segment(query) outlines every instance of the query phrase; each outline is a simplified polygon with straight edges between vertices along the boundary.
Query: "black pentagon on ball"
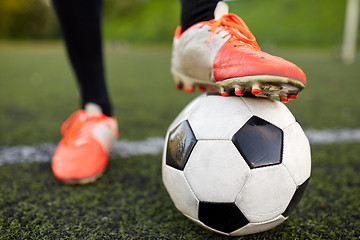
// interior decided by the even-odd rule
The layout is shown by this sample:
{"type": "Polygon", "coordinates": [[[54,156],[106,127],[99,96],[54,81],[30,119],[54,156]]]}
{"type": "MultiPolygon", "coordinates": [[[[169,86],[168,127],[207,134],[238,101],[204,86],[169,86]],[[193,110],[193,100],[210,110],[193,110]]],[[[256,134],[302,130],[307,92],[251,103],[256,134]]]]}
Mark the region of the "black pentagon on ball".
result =
{"type": "Polygon", "coordinates": [[[299,186],[297,188],[288,206],[282,215],[286,217],[288,217],[291,212],[293,211],[300,201],[306,189],[309,182],[310,178],[303,183],[299,186]]]}
{"type": "Polygon", "coordinates": [[[166,159],[166,164],[180,170],[183,170],[194,147],[197,141],[188,121],[186,120],[182,122],[170,132],[167,142],[166,159]]]}
{"type": "Polygon", "coordinates": [[[248,224],[249,222],[237,206],[232,202],[219,203],[215,202],[202,202],[202,200],[199,204],[199,213],[198,211],[199,220],[206,225],[216,230],[226,233],[230,233],[248,224]]]}
{"type": "Polygon", "coordinates": [[[241,154],[244,158],[250,168],[255,168],[278,164],[282,163],[283,139],[283,131],[279,128],[272,124],[256,116],[253,116],[243,125],[241,129],[236,132],[232,138],[232,141],[241,154]]]}

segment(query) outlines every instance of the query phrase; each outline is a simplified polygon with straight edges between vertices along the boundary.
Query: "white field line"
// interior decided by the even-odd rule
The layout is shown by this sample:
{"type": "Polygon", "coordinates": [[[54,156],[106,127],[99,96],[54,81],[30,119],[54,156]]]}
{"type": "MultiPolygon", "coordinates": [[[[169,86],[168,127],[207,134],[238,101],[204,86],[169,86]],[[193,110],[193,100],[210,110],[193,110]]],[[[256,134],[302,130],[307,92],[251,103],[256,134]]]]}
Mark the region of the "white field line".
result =
{"type": "MultiPolygon", "coordinates": [[[[7,147],[9,146],[0,146],[0,165],[12,163],[25,162],[49,162],[55,150],[57,144],[53,143],[45,143],[36,145],[29,146],[23,145],[7,147]]],[[[162,150],[164,143],[164,138],[158,137],[153,137],[138,141],[129,141],[125,140],[117,141],[114,145],[112,150],[109,156],[117,156],[128,157],[133,155],[150,154],[154,155],[158,153],[162,150]]]]}
{"type": "MultiPolygon", "coordinates": [[[[22,162],[48,162],[50,161],[56,147],[56,144],[52,143],[45,143],[41,144],[29,146],[24,145],[14,146],[0,146],[0,165],[22,162]]],[[[160,137],[152,137],[137,141],[133,141],[121,140],[116,142],[111,152],[110,156],[116,156],[127,157],[135,155],[140,155],[149,154],[154,155],[159,153],[163,150],[164,142],[164,138],[160,137]]],[[[348,142],[360,142],[360,129],[318,130],[310,129],[305,131],[306,134],[311,144],[326,144],[348,142]]]]}

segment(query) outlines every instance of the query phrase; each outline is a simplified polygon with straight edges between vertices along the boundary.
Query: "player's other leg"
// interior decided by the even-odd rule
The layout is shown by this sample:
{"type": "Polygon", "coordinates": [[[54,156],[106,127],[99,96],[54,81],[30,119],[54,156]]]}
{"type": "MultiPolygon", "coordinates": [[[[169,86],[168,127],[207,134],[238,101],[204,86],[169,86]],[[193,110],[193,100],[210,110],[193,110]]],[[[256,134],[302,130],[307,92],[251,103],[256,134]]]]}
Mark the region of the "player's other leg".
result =
{"type": "Polygon", "coordinates": [[[196,86],[201,90],[214,90],[219,91],[221,95],[226,96],[233,94],[241,96],[247,92],[259,97],[266,97],[279,96],[282,102],[296,99],[298,94],[306,86],[306,77],[302,70],[294,64],[282,58],[271,55],[262,51],[258,45],[255,38],[241,18],[234,14],[228,12],[228,6],[225,2],[198,0],[182,0],[182,23],[176,30],[174,38],[171,69],[177,88],[192,92],[196,86]]]}
{"type": "Polygon", "coordinates": [[[68,55],[79,85],[82,104],[82,108],[70,116],[64,123],[61,128],[61,132],[63,136],[54,154],[52,161],[52,170],[55,177],[60,180],[66,183],[85,183],[93,181],[101,176],[107,165],[109,152],[114,142],[118,135],[116,119],[111,116],[111,106],[105,82],[103,62],[102,44],[101,37],[101,20],[102,0],[53,0],[53,4],[60,24],[68,55]]]}

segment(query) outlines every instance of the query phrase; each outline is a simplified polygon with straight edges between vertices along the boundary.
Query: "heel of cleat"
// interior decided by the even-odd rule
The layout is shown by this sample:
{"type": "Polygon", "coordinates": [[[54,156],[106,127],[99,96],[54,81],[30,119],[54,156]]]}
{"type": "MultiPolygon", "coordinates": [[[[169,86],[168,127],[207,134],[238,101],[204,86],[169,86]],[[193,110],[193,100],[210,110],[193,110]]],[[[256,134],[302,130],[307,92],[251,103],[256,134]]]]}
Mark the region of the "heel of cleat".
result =
{"type": "Polygon", "coordinates": [[[182,90],[183,88],[183,84],[180,78],[175,75],[173,75],[174,80],[175,82],[175,86],[177,90],[182,90]]]}
{"type": "Polygon", "coordinates": [[[175,85],[178,90],[183,90],[187,92],[194,92],[195,90],[204,91],[210,91],[213,86],[203,81],[198,80],[178,73],[173,73],[173,77],[175,82],[175,85]]]}

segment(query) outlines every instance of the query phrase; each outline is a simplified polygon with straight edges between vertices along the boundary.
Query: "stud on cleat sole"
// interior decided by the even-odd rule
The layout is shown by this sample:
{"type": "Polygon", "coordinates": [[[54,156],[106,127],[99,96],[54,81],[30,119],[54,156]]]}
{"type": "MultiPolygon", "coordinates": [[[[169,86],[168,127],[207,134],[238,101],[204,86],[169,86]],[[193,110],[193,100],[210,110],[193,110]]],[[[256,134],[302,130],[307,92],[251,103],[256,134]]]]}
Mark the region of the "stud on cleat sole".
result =
{"type": "Polygon", "coordinates": [[[262,90],[260,89],[252,89],[252,94],[256,95],[262,93],[262,90]]]}
{"type": "Polygon", "coordinates": [[[224,88],[220,88],[219,92],[221,96],[226,96],[224,97],[231,95],[227,92],[226,92],[224,88]]]}
{"type": "Polygon", "coordinates": [[[226,97],[230,95],[229,93],[225,92],[220,92],[220,95],[226,97]]]}
{"type": "Polygon", "coordinates": [[[235,95],[239,96],[243,96],[244,95],[244,91],[237,89],[236,88],[234,92],[235,94],[235,95]]]}
{"type": "Polygon", "coordinates": [[[252,87],[252,92],[251,90],[252,94],[256,95],[262,93],[262,90],[261,90],[259,85],[258,84],[254,84],[252,87]]]}
{"type": "Polygon", "coordinates": [[[280,98],[280,101],[283,103],[288,103],[289,101],[289,99],[287,98],[280,98]]]}
{"type": "Polygon", "coordinates": [[[214,82],[208,82],[200,79],[196,79],[183,75],[179,73],[175,73],[174,76],[175,84],[177,89],[182,89],[187,92],[194,92],[195,90],[211,92],[212,93],[217,92],[219,95],[224,97],[232,95],[239,96],[243,96],[250,93],[259,98],[270,98],[279,97],[281,102],[286,103],[297,98],[298,93],[303,89],[305,85],[301,85],[297,80],[276,76],[270,76],[266,75],[260,76],[253,76],[234,78],[222,80],[221,81],[217,80],[214,82]]]}
{"type": "Polygon", "coordinates": [[[184,87],[184,90],[187,92],[194,92],[194,88],[192,87],[184,87]]]}
{"type": "Polygon", "coordinates": [[[288,98],[290,100],[296,100],[297,98],[297,96],[295,95],[289,95],[288,98]]]}
{"type": "Polygon", "coordinates": [[[243,88],[240,86],[236,85],[234,88],[234,94],[238,96],[243,96],[244,94],[243,88]]]}
{"type": "Polygon", "coordinates": [[[176,89],[181,90],[183,88],[182,84],[176,84],[176,89]]]}

